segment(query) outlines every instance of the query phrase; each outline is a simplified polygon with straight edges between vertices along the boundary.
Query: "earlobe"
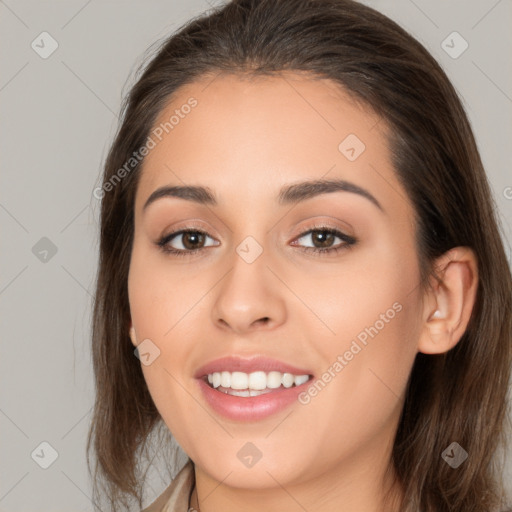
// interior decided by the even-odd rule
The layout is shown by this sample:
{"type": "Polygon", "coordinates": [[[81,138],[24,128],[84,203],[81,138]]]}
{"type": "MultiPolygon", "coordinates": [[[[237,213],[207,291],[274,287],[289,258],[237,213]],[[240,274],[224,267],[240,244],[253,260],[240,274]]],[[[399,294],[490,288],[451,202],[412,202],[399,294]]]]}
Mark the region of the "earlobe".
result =
{"type": "Polygon", "coordinates": [[[476,256],[470,248],[464,247],[455,247],[436,260],[436,271],[437,279],[432,278],[431,287],[427,293],[423,314],[423,327],[418,342],[418,351],[427,354],[440,354],[448,351],[457,344],[466,330],[474,306],[478,284],[478,268],[476,256]]]}
{"type": "Polygon", "coordinates": [[[135,330],[133,326],[131,326],[129,331],[129,335],[133,345],[137,347],[136,336],[135,330]]]}

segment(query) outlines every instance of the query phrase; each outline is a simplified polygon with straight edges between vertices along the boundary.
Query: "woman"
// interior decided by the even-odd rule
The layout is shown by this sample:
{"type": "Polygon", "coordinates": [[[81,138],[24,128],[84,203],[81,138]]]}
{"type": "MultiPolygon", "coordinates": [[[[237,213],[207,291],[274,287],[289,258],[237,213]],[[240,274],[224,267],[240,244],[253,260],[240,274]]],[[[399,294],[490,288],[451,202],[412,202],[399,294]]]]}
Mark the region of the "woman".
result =
{"type": "Polygon", "coordinates": [[[163,44],[127,97],[122,122],[106,162],[102,188],[100,257],[93,325],[93,351],[97,393],[89,440],[97,460],[94,483],[104,486],[112,511],[134,499],[142,508],[143,478],[137,466],[153,432],[168,431],[187,456],[187,463],[166,490],[146,511],[196,510],[379,511],[499,511],[505,506],[495,455],[505,440],[506,398],[511,366],[511,278],[488,183],[469,123],[456,92],[440,67],[423,47],[395,23],[371,8],[350,0],[238,0],[189,22],[163,44]]]}

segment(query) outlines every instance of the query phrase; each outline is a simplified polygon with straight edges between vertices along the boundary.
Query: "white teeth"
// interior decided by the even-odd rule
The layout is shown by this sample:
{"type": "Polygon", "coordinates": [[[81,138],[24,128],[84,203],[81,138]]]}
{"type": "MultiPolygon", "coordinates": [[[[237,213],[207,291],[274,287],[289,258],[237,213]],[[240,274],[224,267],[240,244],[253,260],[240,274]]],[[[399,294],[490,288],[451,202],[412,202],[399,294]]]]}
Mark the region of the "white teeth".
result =
{"type": "Polygon", "coordinates": [[[267,378],[265,372],[261,371],[257,371],[249,374],[248,384],[248,388],[255,390],[264,390],[267,386],[267,382],[266,384],[267,378]]]}
{"type": "MultiPolygon", "coordinates": [[[[248,382],[249,378],[247,374],[246,373],[238,372],[233,372],[231,375],[231,383],[230,387],[233,389],[238,390],[244,390],[248,388],[248,382]]],[[[228,372],[221,372],[224,373],[230,373],[228,372]]]]}
{"type": "Polygon", "coordinates": [[[222,372],[221,373],[221,378],[220,385],[227,388],[231,386],[231,376],[230,372],[224,371],[222,372]]]}
{"type": "Polygon", "coordinates": [[[263,371],[256,371],[249,374],[242,372],[233,372],[224,371],[208,374],[208,382],[215,388],[220,387],[238,391],[229,393],[238,396],[256,396],[266,389],[276,389],[282,386],[288,388],[301,385],[309,380],[309,375],[295,375],[288,373],[284,373],[273,371],[267,373],[263,371]]]}
{"type": "Polygon", "coordinates": [[[294,375],[293,375],[289,373],[284,373],[282,379],[283,385],[286,389],[287,388],[291,387],[294,383],[294,375]]]}
{"type": "Polygon", "coordinates": [[[294,381],[295,385],[297,386],[301,385],[309,380],[309,376],[307,375],[302,375],[300,376],[295,376],[294,381]]]}
{"type": "Polygon", "coordinates": [[[281,386],[282,382],[282,374],[276,371],[272,371],[267,374],[267,387],[273,389],[275,389],[281,386]]]}
{"type": "Polygon", "coordinates": [[[266,392],[264,391],[259,391],[250,389],[249,392],[249,393],[251,397],[256,396],[258,396],[262,394],[266,394],[266,392]]]}

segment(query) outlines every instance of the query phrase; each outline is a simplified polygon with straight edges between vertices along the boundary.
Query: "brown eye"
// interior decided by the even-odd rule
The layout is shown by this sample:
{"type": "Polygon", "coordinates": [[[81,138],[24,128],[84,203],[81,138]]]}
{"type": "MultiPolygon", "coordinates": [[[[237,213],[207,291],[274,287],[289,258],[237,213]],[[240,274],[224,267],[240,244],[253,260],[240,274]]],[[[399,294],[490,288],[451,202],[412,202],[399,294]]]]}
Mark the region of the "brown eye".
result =
{"type": "Polygon", "coordinates": [[[186,249],[193,250],[198,248],[197,246],[204,242],[205,237],[203,233],[189,231],[182,234],[183,245],[186,249]]]}
{"type": "Polygon", "coordinates": [[[332,232],[325,230],[323,231],[317,230],[311,232],[314,245],[317,241],[320,246],[315,246],[321,248],[330,247],[335,238],[336,238],[332,232]]]}
{"type": "Polygon", "coordinates": [[[193,229],[186,229],[164,236],[157,244],[164,252],[179,255],[186,255],[198,251],[207,246],[204,245],[206,238],[211,238],[208,234],[202,231],[193,229]],[[172,247],[171,242],[177,246],[179,247],[172,247]]]}
{"type": "MultiPolygon", "coordinates": [[[[313,246],[309,246],[303,247],[302,244],[294,243],[292,245],[299,245],[304,252],[311,252],[318,255],[325,253],[337,253],[342,250],[346,249],[358,242],[355,238],[345,234],[334,228],[318,226],[302,234],[297,240],[300,240],[309,236],[313,242],[313,246]],[[333,247],[333,244],[336,238],[340,239],[344,242],[333,247]]],[[[203,249],[209,246],[204,244],[207,238],[214,239],[205,232],[197,229],[186,229],[168,234],[156,243],[164,253],[180,256],[192,255],[200,252],[203,249]],[[178,244],[178,248],[170,244],[178,244]]],[[[215,242],[208,245],[219,245],[215,242]]]]}
{"type": "MultiPolygon", "coordinates": [[[[303,247],[302,250],[306,252],[321,253],[336,253],[339,251],[349,247],[357,242],[355,238],[345,234],[336,229],[328,227],[316,227],[304,233],[296,240],[299,240],[309,237],[313,242],[313,246],[303,247]],[[336,246],[332,245],[336,238],[340,239],[344,242],[336,246]]],[[[296,245],[303,245],[301,244],[293,244],[296,245]]]]}

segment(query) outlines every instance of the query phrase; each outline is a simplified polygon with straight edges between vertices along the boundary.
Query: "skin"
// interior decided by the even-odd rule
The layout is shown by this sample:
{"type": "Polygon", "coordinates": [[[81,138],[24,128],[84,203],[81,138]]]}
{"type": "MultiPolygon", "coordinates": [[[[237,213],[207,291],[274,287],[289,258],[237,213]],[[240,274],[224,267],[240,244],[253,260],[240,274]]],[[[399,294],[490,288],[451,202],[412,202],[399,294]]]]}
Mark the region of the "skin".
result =
{"type": "MultiPolygon", "coordinates": [[[[384,121],[359,105],[335,83],[327,80],[313,80],[295,72],[276,77],[251,80],[236,74],[205,78],[181,88],[154,125],[164,122],[193,95],[199,103],[146,157],[135,201],[135,230],[128,285],[132,325],[130,335],[134,346],[149,338],[161,352],[149,366],[141,365],[150,393],[165,423],[195,465],[196,486],[191,504],[203,512],[240,510],[350,512],[396,510],[396,504],[383,507],[383,495],[388,488],[398,500],[402,494],[389,462],[408,378],[417,352],[442,353],[453,347],[464,333],[475,298],[478,271],[474,255],[468,248],[455,248],[436,262],[442,285],[433,280],[431,289],[422,292],[419,286],[419,265],[414,239],[414,210],[391,165],[384,121]],[[307,405],[296,403],[279,413],[253,423],[229,421],[212,410],[202,397],[193,373],[203,364],[224,355],[265,355],[308,369],[319,379],[365,328],[373,325],[397,302],[402,308],[307,405]],[[283,185],[321,178],[342,178],[368,190],[380,203],[384,212],[363,196],[344,191],[327,193],[293,205],[280,206],[275,198],[283,185]],[[160,186],[186,184],[208,186],[218,198],[219,206],[205,206],[180,198],[162,198],[141,210],[151,193],[160,186]],[[191,240],[202,251],[181,258],[161,252],[156,243],[162,236],[190,226],[208,233],[204,241],[191,240]],[[336,254],[304,253],[299,248],[323,246],[308,230],[326,224],[359,240],[336,254]],[[337,147],[350,134],[355,134],[367,146],[355,161],[349,161],[337,147]],[[235,250],[248,235],[255,239],[264,252],[250,265],[235,250]],[[249,441],[262,452],[262,458],[250,469],[242,464],[236,453],[249,441]]],[[[179,235],[169,242],[176,249],[186,250],[186,236],[179,235]]],[[[340,246],[346,242],[336,237],[327,247],[340,246]]]]}

